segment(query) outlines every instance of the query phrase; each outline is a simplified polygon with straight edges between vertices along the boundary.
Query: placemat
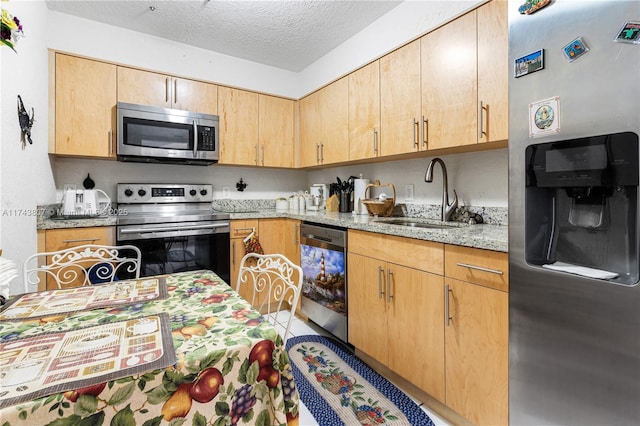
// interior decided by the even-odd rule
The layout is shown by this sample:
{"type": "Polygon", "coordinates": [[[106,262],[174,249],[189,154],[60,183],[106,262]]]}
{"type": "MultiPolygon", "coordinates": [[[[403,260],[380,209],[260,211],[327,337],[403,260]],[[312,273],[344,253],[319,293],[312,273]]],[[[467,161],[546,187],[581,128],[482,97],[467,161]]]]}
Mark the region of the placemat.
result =
{"type": "Polygon", "coordinates": [[[177,362],[172,339],[169,316],[165,313],[57,333],[49,333],[27,338],[0,342],[0,408],[35,399],[48,395],[86,387],[147,371],[164,368],[177,362]]]}
{"type": "Polygon", "coordinates": [[[155,277],[135,280],[120,281],[107,284],[58,289],[25,294],[9,302],[0,313],[0,320],[17,320],[32,319],[79,311],[83,311],[101,308],[129,305],[167,297],[166,281],[164,277],[155,277]]]}

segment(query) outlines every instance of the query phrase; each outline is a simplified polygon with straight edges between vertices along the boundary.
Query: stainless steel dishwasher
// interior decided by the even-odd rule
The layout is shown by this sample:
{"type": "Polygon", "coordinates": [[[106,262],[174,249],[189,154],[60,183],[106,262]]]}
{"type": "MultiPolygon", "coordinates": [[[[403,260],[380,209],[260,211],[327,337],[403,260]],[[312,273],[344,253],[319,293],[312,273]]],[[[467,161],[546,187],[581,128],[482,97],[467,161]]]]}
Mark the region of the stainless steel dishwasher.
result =
{"type": "Polygon", "coordinates": [[[347,296],[346,251],[347,233],[345,229],[302,223],[300,229],[301,234],[300,247],[301,266],[303,270],[303,281],[301,303],[301,311],[311,320],[345,342],[347,341],[347,319],[348,305],[347,296]]]}

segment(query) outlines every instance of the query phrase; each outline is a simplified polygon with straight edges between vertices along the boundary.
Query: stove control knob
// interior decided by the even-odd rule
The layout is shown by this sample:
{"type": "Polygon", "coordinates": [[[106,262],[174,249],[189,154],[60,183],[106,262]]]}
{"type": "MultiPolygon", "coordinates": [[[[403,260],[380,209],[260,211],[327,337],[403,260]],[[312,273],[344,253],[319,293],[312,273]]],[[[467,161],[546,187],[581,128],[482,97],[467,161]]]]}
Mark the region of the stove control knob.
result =
{"type": "Polygon", "coordinates": [[[144,197],[146,194],[146,190],[142,189],[140,189],[138,190],[138,194],[140,197],[144,197]]]}
{"type": "Polygon", "coordinates": [[[129,188],[128,188],[124,190],[124,195],[127,197],[129,197],[133,195],[133,191],[129,188]]]}
{"type": "Polygon", "coordinates": [[[203,196],[207,195],[207,191],[208,192],[206,189],[201,189],[200,192],[201,195],[203,196]]]}
{"type": "Polygon", "coordinates": [[[197,192],[195,189],[191,189],[189,192],[189,193],[192,197],[196,196],[197,192]]]}

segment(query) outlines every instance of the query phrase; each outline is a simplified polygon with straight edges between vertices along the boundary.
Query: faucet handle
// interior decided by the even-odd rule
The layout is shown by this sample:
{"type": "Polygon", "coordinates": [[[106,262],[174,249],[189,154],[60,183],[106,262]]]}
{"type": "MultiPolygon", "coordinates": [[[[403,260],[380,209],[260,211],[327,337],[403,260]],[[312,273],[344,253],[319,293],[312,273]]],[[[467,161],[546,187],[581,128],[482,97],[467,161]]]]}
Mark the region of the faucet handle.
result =
{"type": "Polygon", "coordinates": [[[453,213],[456,209],[458,205],[458,197],[456,192],[454,188],[453,193],[454,191],[454,198],[452,202],[450,203],[447,202],[447,206],[443,206],[444,210],[444,221],[449,221],[453,213]]]}

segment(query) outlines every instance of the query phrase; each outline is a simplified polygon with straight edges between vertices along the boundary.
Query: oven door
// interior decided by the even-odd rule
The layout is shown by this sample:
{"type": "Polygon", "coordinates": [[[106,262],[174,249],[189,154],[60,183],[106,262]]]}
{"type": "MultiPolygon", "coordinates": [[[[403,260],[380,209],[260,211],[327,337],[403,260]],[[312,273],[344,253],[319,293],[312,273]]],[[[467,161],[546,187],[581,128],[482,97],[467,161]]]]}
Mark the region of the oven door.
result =
{"type": "Polygon", "coordinates": [[[141,276],[146,276],[203,269],[212,270],[228,284],[230,279],[230,260],[229,221],[212,221],[210,222],[192,222],[188,223],[135,225],[117,226],[117,243],[134,245],[140,249],[142,254],[141,276]]]}

